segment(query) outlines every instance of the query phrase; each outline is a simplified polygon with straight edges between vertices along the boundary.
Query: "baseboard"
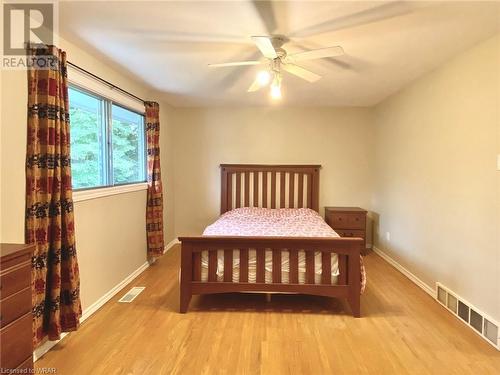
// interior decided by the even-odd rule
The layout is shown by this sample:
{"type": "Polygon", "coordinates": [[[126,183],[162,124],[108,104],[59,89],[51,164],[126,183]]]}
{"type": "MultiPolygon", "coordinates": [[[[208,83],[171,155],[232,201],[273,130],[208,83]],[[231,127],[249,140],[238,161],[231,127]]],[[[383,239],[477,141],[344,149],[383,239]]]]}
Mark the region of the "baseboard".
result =
{"type": "MultiPolygon", "coordinates": [[[[82,323],[92,315],[100,308],[132,281],[149,267],[149,262],[145,262],[137,269],[119,283],[94,303],[84,310],[80,319],[80,323],[82,323]]],[[[61,333],[61,339],[56,341],[48,341],[41,345],[34,351],[33,356],[33,360],[36,361],[40,358],[65,337],[66,337],[67,333],[61,333]]]]}
{"type": "Polygon", "coordinates": [[[60,337],[62,337],[58,340],[54,341],[47,341],[42,344],[34,350],[33,355],[33,361],[35,362],[48,352],[49,350],[62,340],[69,334],[67,333],[61,333],[60,337]]]}
{"type": "Polygon", "coordinates": [[[171,248],[178,244],[180,244],[180,241],[176,238],[173,239],[173,240],[169,242],[166,246],[163,254],[167,253],[171,248]]]}
{"type": "Polygon", "coordinates": [[[114,296],[120,291],[128,284],[148,268],[149,264],[150,263],[146,262],[128,276],[108,292],[97,301],[87,308],[83,313],[80,319],[80,323],[84,321],[93,314],[114,296]]]}
{"type": "Polygon", "coordinates": [[[385,260],[419,287],[433,298],[436,298],[436,291],[431,287],[425,283],[421,280],[415,275],[391,257],[386,253],[373,245],[372,247],[373,251],[385,260]]]}

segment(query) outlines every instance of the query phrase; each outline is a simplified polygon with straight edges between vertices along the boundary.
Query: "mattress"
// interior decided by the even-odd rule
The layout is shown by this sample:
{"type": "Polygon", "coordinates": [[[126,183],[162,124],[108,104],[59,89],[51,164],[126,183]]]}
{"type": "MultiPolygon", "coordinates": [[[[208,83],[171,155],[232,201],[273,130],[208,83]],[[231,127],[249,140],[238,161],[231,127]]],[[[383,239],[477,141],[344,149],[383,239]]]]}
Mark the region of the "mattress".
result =
{"type": "MultiPolygon", "coordinates": [[[[277,209],[244,207],[232,210],[225,213],[216,221],[205,229],[203,236],[262,236],[305,237],[340,237],[337,233],[328,225],[316,211],[306,208],[295,209],[287,208],[277,209]]],[[[256,283],[256,249],[249,249],[248,278],[250,283],[256,283]]],[[[281,256],[281,277],[282,283],[289,283],[289,251],[283,250],[281,256]]],[[[299,270],[298,275],[299,283],[304,284],[306,280],[306,262],[305,251],[299,251],[299,270]]],[[[267,249],[265,259],[265,283],[272,283],[272,251],[267,249]]],[[[217,268],[216,272],[218,280],[222,281],[224,277],[224,251],[220,249],[217,253],[217,268]]],[[[321,251],[315,253],[315,284],[321,284],[322,262],[321,251]]],[[[332,284],[337,284],[339,274],[337,253],[331,255],[331,276],[332,284]]],[[[208,251],[203,251],[201,257],[201,281],[208,281],[208,251]]],[[[233,250],[233,282],[239,282],[239,250],[233,250]]],[[[362,288],[364,289],[365,272],[362,264],[362,288]]]]}

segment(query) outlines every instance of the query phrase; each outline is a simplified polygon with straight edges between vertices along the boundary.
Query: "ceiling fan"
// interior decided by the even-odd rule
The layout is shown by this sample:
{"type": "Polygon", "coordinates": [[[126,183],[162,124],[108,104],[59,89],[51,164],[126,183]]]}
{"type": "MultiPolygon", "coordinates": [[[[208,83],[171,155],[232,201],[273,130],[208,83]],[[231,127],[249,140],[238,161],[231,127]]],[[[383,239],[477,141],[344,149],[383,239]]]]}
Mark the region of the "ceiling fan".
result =
{"type": "Polygon", "coordinates": [[[253,92],[271,83],[271,88],[270,92],[273,99],[281,99],[281,93],[282,71],[285,71],[309,82],[315,82],[322,77],[296,64],[296,62],[338,56],[345,54],[341,46],[336,46],[317,49],[292,54],[288,54],[282,47],[289,39],[283,36],[252,36],[251,38],[266,59],[262,60],[256,60],[232,62],[209,64],[208,67],[224,67],[237,66],[260,65],[268,64],[266,69],[259,71],[254,81],[246,91],[253,92]]]}

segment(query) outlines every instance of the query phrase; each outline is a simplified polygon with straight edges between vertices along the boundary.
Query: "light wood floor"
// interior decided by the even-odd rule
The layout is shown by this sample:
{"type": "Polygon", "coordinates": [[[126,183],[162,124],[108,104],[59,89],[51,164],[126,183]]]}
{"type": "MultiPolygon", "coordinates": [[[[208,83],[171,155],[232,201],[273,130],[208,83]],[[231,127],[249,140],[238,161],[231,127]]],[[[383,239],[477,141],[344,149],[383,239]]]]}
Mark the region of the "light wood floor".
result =
{"type": "Polygon", "coordinates": [[[79,331],[71,334],[36,363],[36,367],[56,367],[58,375],[124,374],[325,374],[500,374],[500,353],[465,327],[428,296],[374,253],[365,258],[368,277],[368,287],[362,298],[362,319],[351,318],[346,302],[326,298],[289,295],[274,295],[271,302],[266,302],[263,295],[239,294],[193,297],[189,314],[178,314],[178,283],[179,247],[172,250],[130,284],[147,288],[132,304],[120,304],[116,302],[123,292],[114,298],[84,323],[79,331]]]}

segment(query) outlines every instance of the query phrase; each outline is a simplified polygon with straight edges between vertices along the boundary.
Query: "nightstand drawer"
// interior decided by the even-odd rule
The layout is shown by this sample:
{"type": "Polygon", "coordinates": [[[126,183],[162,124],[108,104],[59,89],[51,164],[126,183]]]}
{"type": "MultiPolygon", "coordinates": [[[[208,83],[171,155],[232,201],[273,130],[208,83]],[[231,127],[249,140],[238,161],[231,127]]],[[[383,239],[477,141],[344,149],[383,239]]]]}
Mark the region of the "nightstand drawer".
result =
{"type": "Polygon", "coordinates": [[[325,207],[325,222],[341,237],[354,237],[363,239],[363,245],[362,254],[365,255],[366,242],[367,238],[366,237],[367,211],[358,207],[325,207]]]}
{"type": "Polygon", "coordinates": [[[361,230],[341,229],[335,229],[335,232],[339,234],[339,236],[344,237],[354,237],[361,238],[365,239],[365,231],[361,230]]]}
{"type": "Polygon", "coordinates": [[[329,212],[327,215],[327,223],[334,229],[338,228],[347,229],[356,229],[365,230],[366,220],[366,215],[364,214],[361,215],[356,213],[329,212]]]}

